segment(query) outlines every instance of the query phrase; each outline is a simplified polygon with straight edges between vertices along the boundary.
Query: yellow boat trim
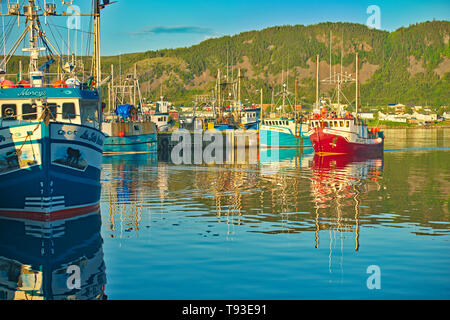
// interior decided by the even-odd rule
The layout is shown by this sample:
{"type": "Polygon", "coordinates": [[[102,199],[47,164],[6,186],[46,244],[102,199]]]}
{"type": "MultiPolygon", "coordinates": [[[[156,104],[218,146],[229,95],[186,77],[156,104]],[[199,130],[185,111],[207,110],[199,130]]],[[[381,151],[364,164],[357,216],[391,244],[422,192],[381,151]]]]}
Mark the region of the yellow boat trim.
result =
{"type": "Polygon", "coordinates": [[[324,156],[339,155],[344,155],[347,153],[339,153],[323,152],[317,152],[316,154],[320,156],[324,156]]]}

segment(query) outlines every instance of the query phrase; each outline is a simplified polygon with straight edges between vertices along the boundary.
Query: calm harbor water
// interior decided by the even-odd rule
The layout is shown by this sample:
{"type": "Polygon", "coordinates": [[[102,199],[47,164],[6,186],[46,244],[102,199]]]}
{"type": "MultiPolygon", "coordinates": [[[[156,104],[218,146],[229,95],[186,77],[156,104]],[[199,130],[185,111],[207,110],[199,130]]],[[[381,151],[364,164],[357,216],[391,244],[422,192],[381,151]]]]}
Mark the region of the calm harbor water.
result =
{"type": "Polygon", "coordinates": [[[146,156],[123,156],[105,157],[103,165],[101,215],[93,214],[81,220],[70,220],[44,227],[34,223],[0,218],[0,299],[15,297],[45,296],[56,299],[72,294],[82,298],[93,298],[103,289],[109,299],[222,299],[450,299],[450,129],[430,130],[386,130],[387,141],[384,157],[379,159],[350,159],[345,157],[317,158],[311,150],[279,150],[279,160],[274,160],[274,151],[260,150],[257,164],[196,165],[174,165],[169,161],[146,156]],[[67,267],[73,264],[81,266],[82,294],[66,289],[67,267]],[[368,289],[374,284],[371,266],[379,268],[379,289],[368,289]],[[39,272],[52,281],[36,280],[39,272]]]}
{"type": "Polygon", "coordinates": [[[384,158],[355,162],[344,157],[325,161],[314,157],[312,150],[279,150],[280,161],[272,161],[262,150],[258,165],[243,164],[208,166],[175,165],[154,159],[117,157],[104,159],[102,210],[102,234],[107,283],[106,292],[110,299],[415,299],[450,299],[450,216],[449,212],[450,184],[450,130],[401,130],[387,130],[386,152],[384,158]],[[368,266],[378,266],[380,271],[380,289],[368,289],[368,266]]]}

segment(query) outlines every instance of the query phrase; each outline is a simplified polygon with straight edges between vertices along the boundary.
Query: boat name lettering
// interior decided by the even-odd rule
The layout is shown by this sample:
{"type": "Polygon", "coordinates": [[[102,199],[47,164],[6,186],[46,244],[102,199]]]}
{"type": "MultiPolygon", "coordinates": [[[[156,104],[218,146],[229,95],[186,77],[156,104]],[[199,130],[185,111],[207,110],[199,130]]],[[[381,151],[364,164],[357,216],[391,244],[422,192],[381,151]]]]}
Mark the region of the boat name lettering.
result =
{"type": "Polygon", "coordinates": [[[44,91],[32,90],[26,89],[19,93],[18,94],[19,97],[26,96],[33,96],[40,97],[45,96],[45,92],[44,91]]]}
{"type": "Polygon", "coordinates": [[[98,135],[94,132],[93,132],[89,135],[88,131],[86,131],[79,137],[82,139],[87,140],[91,142],[95,143],[100,146],[103,146],[104,142],[99,135],[98,135]]]}

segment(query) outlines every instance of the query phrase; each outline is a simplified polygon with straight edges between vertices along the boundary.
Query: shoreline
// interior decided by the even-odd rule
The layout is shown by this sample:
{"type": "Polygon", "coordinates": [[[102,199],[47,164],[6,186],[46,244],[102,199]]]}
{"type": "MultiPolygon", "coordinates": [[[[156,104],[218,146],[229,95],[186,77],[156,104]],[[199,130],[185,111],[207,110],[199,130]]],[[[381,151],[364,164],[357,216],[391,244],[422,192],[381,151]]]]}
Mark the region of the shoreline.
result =
{"type": "Polygon", "coordinates": [[[392,126],[380,125],[376,127],[384,130],[389,129],[430,129],[449,129],[450,127],[450,125],[436,126],[392,126]]]}

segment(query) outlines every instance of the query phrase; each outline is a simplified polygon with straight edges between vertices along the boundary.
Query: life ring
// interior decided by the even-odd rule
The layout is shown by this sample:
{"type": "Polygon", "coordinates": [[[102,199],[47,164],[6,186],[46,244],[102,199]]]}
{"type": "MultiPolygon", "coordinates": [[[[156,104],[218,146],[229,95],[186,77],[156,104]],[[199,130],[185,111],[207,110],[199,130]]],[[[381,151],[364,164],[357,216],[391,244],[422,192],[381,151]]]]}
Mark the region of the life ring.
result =
{"type": "Polygon", "coordinates": [[[16,85],[17,88],[29,88],[31,87],[30,83],[24,80],[21,80],[17,82],[16,85]]]}
{"type": "Polygon", "coordinates": [[[16,88],[16,86],[13,81],[7,80],[3,80],[1,83],[1,87],[5,89],[10,88],[16,88]]]}
{"type": "Polygon", "coordinates": [[[67,83],[66,85],[65,81],[61,80],[58,80],[56,81],[52,84],[53,88],[67,88],[67,83]]]}

